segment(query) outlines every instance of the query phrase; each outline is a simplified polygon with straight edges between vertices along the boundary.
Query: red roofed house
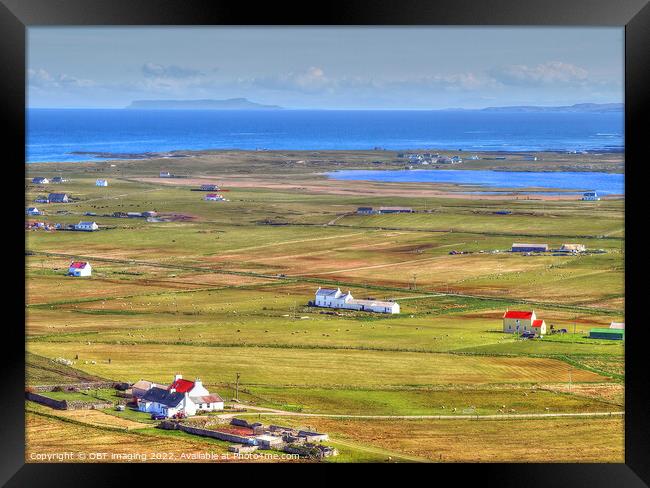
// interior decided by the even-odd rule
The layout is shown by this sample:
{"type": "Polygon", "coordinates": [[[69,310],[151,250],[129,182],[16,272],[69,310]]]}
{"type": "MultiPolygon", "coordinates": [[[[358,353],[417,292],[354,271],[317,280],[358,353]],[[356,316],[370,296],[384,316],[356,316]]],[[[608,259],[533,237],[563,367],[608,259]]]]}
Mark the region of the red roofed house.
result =
{"type": "Polygon", "coordinates": [[[534,311],[516,311],[506,311],[503,316],[503,331],[507,333],[523,334],[525,332],[533,332],[537,336],[542,336],[546,334],[546,325],[544,320],[537,319],[534,311]]]}
{"type": "Polygon", "coordinates": [[[68,275],[77,277],[86,276],[91,276],[92,270],[91,266],[88,262],[74,261],[69,265],[68,275]]]}
{"type": "Polygon", "coordinates": [[[198,378],[194,381],[185,380],[177,373],[172,384],[165,388],[155,386],[148,389],[142,397],[138,399],[138,410],[163,415],[170,417],[181,413],[186,416],[193,416],[199,411],[223,410],[225,401],[218,395],[209,393],[198,378]]]}

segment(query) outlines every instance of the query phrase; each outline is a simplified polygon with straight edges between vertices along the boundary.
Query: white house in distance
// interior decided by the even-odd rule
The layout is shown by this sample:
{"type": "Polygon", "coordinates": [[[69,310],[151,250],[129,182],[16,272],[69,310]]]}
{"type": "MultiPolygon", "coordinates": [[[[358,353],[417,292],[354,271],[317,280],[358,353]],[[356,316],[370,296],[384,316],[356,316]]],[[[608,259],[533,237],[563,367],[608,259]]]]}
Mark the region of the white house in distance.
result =
{"type": "Polygon", "coordinates": [[[193,416],[199,411],[206,411],[223,410],[224,406],[223,398],[216,394],[212,394],[202,385],[202,381],[198,378],[194,381],[184,380],[181,374],[176,374],[172,384],[165,389],[158,386],[152,386],[138,400],[138,407],[140,411],[163,415],[168,418],[173,417],[179,414],[186,416],[193,416]]]}
{"type": "Polygon", "coordinates": [[[514,311],[506,311],[503,316],[503,332],[519,334],[530,333],[534,333],[535,337],[539,337],[546,334],[546,325],[545,321],[541,319],[537,319],[536,315],[534,311],[514,311]]]}
{"type": "Polygon", "coordinates": [[[77,224],[75,224],[74,229],[78,231],[95,231],[99,228],[96,222],[86,222],[82,221],[77,224]]]}
{"type": "Polygon", "coordinates": [[[625,323],[623,322],[611,322],[609,328],[612,329],[617,329],[624,330],[625,328],[625,323]]]}
{"type": "Polygon", "coordinates": [[[32,183],[35,184],[49,184],[49,180],[47,178],[43,177],[35,177],[32,179],[32,183]]]}
{"type": "Polygon", "coordinates": [[[222,195],[213,193],[208,193],[210,194],[206,194],[204,198],[205,201],[226,201],[226,200],[222,195]]]}
{"type": "Polygon", "coordinates": [[[392,301],[384,301],[370,300],[354,299],[350,292],[345,293],[341,292],[340,288],[334,289],[326,289],[319,287],[315,295],[314,305],[320,307],[344,309],[381,313],[396,314],[400,313],[400,305],[392,301]]]}
{"type": "Polygon", "coordinates": [[[26,213],[27,215],[34,216],[42,215],[42,212],[37,209],[39,208],[33,207],[29,207],[28,209],[27,207],[26,213]]]}
{"type": "Polygon", "coordinates": [[[584,192],[582,199],[584,201],[599,201],[600,199],[596,191],[592,191],[588,192],[584,192]]]}
{"type": "Polygon", "coordinates": [[[170,172],[168,171],[160,171],[159,176],[161,178],[171,178],[172,176],[170,172]]]}
{"type": "Polygon", "coordinates": [[[90,263],[81,261],[74,261],[69,265],[68,275],[71,276],[80,277],[91,276],[92,270],[90,263]]]}
{"type": "Polygon", "coordinates": [[[105,179],[97,179],[95,184],[99,187],[107,187],[108,185],[108,181],[105,179]]]}

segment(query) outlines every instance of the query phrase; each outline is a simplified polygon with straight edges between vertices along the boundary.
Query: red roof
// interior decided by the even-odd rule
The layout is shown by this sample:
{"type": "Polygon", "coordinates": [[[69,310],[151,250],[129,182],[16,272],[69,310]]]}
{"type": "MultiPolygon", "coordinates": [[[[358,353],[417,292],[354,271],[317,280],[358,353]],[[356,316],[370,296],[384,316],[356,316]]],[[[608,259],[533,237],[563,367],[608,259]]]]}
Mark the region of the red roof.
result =
{"type": "Polygon", "coordinates": [[[535,327],[541,327],[543,322],[543,320],[539,319],[532,321],[532,326],[535,327]]]}
{"type": "Polygon", "coordinates": [[[503,318],[525,319],[530,319],[532,316],[532,312],[524,311],[508,311],[504,314],[503,318]]]}
{"type": "Polygon", "coordinates": [[[72,262],[70,266],[70,268],[81,269],[79,268],[83,268],[89,263],[85,262],[72,262]]]}
{"type": "Polygon", "coordinates": [[[184,393],[188,392],[194,388],[194,382],[188,380],[182,379],[178,379],[173,382],[168,389],[174,389],[180,393],[184,393]]]}

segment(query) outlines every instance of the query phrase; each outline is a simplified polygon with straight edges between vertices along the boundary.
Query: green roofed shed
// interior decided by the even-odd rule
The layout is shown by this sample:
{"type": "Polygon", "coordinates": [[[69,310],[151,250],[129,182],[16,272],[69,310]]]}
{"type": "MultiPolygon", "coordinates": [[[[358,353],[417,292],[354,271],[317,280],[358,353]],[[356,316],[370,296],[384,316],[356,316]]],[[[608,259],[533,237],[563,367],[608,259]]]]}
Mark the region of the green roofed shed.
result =
{"type": "Polygon", "coordinates": [[[590,329],[589,338],[601,339],[618,340],[623,340],[625,336],[625,329],[596,328],[590,329]]]}

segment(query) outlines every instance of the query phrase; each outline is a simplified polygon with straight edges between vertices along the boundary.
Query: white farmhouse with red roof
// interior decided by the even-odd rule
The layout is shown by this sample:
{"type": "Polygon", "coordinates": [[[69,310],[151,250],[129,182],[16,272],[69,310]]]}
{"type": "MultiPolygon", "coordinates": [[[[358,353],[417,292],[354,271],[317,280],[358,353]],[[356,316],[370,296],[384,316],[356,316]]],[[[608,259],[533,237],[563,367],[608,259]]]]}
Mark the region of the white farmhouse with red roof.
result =
{"type": "Polygon", "coordinates": [[[536,315],[534,311],[525,311],[507,310],[503,316],[503,331],[507,333],[521,334],[528,333],[532,333],[537,337],[542,336],[546,334],[546,326],[545,321],[541,319],[537,319],[536,315]]]}
{"type": "Polygon", "coordinates": [[[68,275],[71,276],[80,277],[87,276],[91,276],[92,270],[90,263],[81,261],[74,261],[69,265],[68,275]]]}
{"type": "Polygon", "coordinates": [[[198,378],[193,381],[183,379],[181,374],[176,374],[172,384],[165,388],[150,382],[151,386],[137,401],[139,410],[164,416],[168,418],[178,416],[193,416],[199,411],[205,411],[224,410],[224,401],[218,394],[212,394],[202,385],[202,381],[198,378]]]}

